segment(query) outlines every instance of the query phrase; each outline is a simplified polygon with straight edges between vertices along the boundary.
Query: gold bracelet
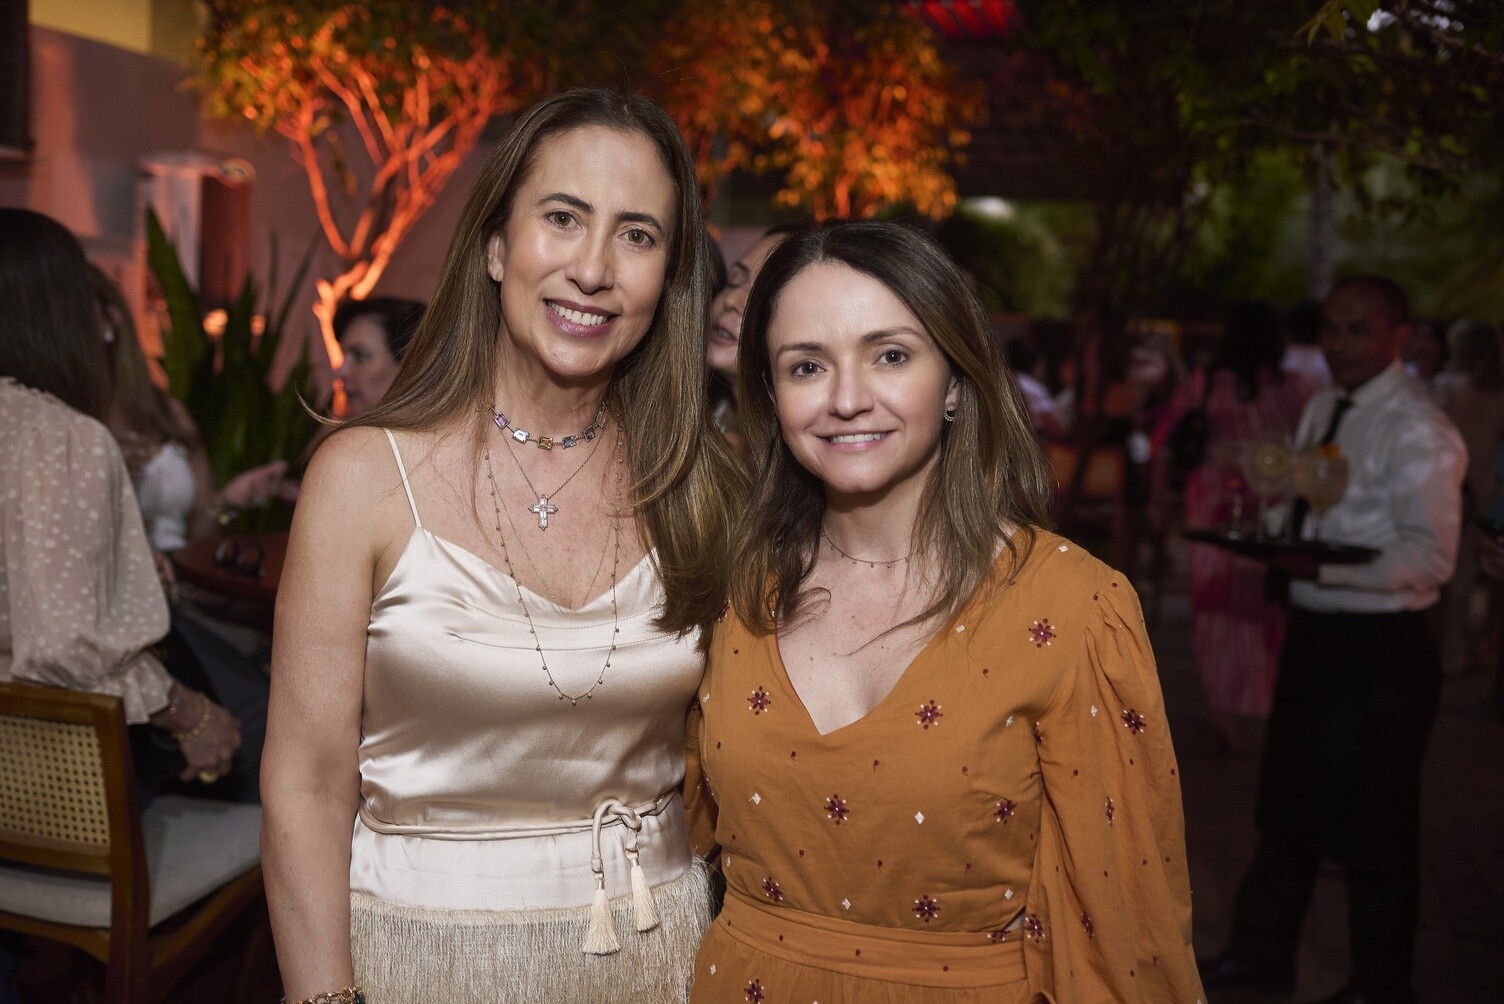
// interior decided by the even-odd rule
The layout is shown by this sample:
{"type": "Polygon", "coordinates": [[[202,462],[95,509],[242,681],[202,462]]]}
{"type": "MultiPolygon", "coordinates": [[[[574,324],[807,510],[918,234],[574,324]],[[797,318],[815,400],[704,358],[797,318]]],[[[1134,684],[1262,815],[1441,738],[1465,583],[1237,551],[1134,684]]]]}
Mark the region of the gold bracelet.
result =
{"type": "MultiPolygon", "coordinates": [[[[293,1003],[295,1004],[365,1004],[362,988],[351,986],[340,990],[324,992],[293,1003]]],[[[279,1004],[288,1004],[287,999],[283,996],[279,1004]]]]}
{"type": "Polygon", "coordinates": [[[184,732],[172,732],[173,737],[180,745],[198,738],[208,727],[212,715],[213,705],[205,695],[199,694],[204,706],[203,714],[199,722],[191,730],[184,732]]]}

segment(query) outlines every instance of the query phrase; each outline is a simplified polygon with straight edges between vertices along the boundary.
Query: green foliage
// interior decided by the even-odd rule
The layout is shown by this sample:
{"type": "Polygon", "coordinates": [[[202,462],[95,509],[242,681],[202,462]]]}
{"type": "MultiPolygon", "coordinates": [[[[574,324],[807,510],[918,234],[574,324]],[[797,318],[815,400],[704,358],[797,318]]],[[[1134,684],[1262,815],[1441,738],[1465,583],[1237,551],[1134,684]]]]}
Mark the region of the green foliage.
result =
{"type": "Polygon", "coordinates": [[[1456,193],[1429,197],[1402,163],[1383,161],[1370,168],[1364,190],[1381,194],[1384,205],[1404,205],[1407,212],[1359,211],[1350,194],[1338,204],[1339,214],[1345,221],[1339,231],[1336,252],[1340,272],[1375,271],[1392,276],[1409,292],[1416,315],[1450,319],[1460,316],[1481,316],[1495,321],[1504,316],[1504,233],[1497,224],[1504,215],[1504,183],[1498,171],[1479,174],[1460,181],[1456,193]]]}
{"type": "MultiPolygon", "coordinates": [[[[1321,122],[1306,117],[1301,131],[1342,152],[1350,186],[1363,198],[1374,194],[1364,185],[1379,158],[1402,164],[1410,182],[1409,191],[1423,195],[1458,194],[1473,171],[1496,166],[1504,155],[1504,111],[1496,98],[1504,84],[1504,6],[1493,0],[1321,0],[1300,33],[1308,67],[1305,84],[1325,97],[1321,122]]],[[[1275,105],[1259,115],[1273,125],[1289,117],[1288,108],[1275,105]]]]}
{"type": "MultiPolygon", "coordinates": [[[[1504,216],[1504,184],[1498,172],[1484,172],[1462,181],[1457,195],[1424,193],[1402,162],[1382,158],[1369,168],[1359,190],[1345,186],[1336,193],[1335,215],[1341,222],[1332,251],[1338,274],[1373,271],[1393,277],[1408,292],[1417,315],[1449,319],[1461,316],[1504,317],[1504,235],[1495,222],[1504,216]]],[[[1205,220],[1194,235],[1183,269],[1169,292],[1177,316],[1215,318],[1236,300],[1263,299],[1285,307],[1307,297],[1310,197],[1297,159],[1283,151],[1265,151],[1253,159],[1247,170],[1225,180],[1211,196],[1205,220]]]]}
{"type": "Polygon", "coordinates": [[[1075,162],[1097,210],[1096,246],[1083,262],[1082,297],[1124,314],[1178,308],[1188,290],[1229,290],[1241,287],[1288,288],[1289,275],[1255,275],[1257,268],[1288,250],[1289,237],[1276,222],[1297,178],[1308,184],[1322,159],[1330,158],[1346,212],[1386,229],[1397,209],[1465,194],[1472,179],[1504,162],[1504,56],[1504,7],[1495,0],[1144,0],[1017,0],[1024,26],[1014,40],[1020,52],[1038,61],[1050,83],[1036,115],[1070,133],[1082,154],[1075,162]],[[1380,184],[1398,168],[1407,184],[1380,184]],[[1268,178],[1256,174],[1277,161],[1281,166],[1268,178]],[[1257,212],[1272,212],[1261,232],[1257,212]]]}
{"type": "Polygon", "coordinates": [[[1283,305],[1293,304],[1306,296],[1306,269],[1309,238],[1309,190],[1298,160],[1285,152],[1276,150],[1257,153],[1243,170],[1228,174],[1210,195],[1207,212],[1194,235],[1181,272],[1170,291],[1179,316],[1218,317],[1228,304],[1241,300],[1264,299],[1283,305]]]}
{"type": "MultiPolygon", "coordinates": [[[[304,407],[302,395],[308,390],[310,369],[305,351],[280,390],[272,390],[270,376],[297,290],[307,270],[312,248],[305,256],[289,287],[291,291],[273,311],[267,308],[264,329],[256,334],[259,295],[255,282],[249,277],[227,312],[223,332],[215,339],[205,329],[198,295],[186,278],[178,255],[153,212],[147,210],[148,261],[166,302],[168,327],[163,334],[163,366],[169,378],[169,392],[187,407],[202,435],[216,485],[220,487],[241,471],[280,459],[295,464],[319,426],[304,407]]],[[[277,505],[243,515],[246,532],[286,525],[289,513],[277,505]]],[[[268,307],[276,298],[276,278],[274,273],[264,302],[268,307]]],[[[273,246],[271,259],[278,260],[273,246]]]]}
{"type": "Polygon", "coordinates": [[[1007,215],[985,215],[962,201],[955,214],[939,226],[936,236],[953,258],[976,277],[983,303],[990,311],[1023,314],[1039,319],[1063,320],[1068,318],[1078,259],[1056,233],[1046,210],[1031,206],[1013,206],[1007,215]]]}

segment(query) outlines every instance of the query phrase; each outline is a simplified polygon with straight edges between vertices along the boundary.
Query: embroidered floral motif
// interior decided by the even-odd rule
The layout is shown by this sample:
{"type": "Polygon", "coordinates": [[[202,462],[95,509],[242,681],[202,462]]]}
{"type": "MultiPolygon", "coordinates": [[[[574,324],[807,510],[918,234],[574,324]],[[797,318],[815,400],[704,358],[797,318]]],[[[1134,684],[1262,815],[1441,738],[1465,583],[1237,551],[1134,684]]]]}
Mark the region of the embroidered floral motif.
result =
{"type": "Polygon", "coordinates": [[[769,708],[772,702],[768,694],[764,688],[760,687],[753,691],[748,700],[749,708],[755,715],[759,715],[769,708]]]}
{"type": "Polygon", "coordinates": [[[1121,718],[1126,728],[1136,735],[1140,734],[1145,730],[1147,723],[1145,718],[1138,712],[1134,709],[1126,709],[1121,713],[1121,718]]]}
{"type": "Polygon", "coordinates": [[[1044,647],[1050,644],[1057,635],[1056,631],[1051,626],[1049,620],[1045,618],[1034,622],[1029,631],[1029,636],[1037,647],[1044,647]]]}
{"type": "Polygon", "coordinates": [[[1012,800],[1005,798],[998,802],[995,812],[996,821],[999,823],[1006,823],[1015,815],[1017,804],[1012,800]]]}
{"type": "Polygon", "coordinates": [[[1110,826],[1113,824],[1115,813],[1115,805],[1114,801],[1111,797],[1107,797],[1105,803],[1105,814],[1110,826]]]}
{"type": "Polygon", "coordinates": [[[1042,923],[1036,915],[1030,914],[1025,920],[1023,927],[1025,933],[1029,938],[1037,943],[1041,942],[1044,938],[1044,929],[1042,923]]]}
{"type": "Polygon", "coordinates": [[[1089,915],[1083,911],[1081,915],[1081,921],[1084,932],[1088,938],[1094,938],[1094,925],[1089,915]]]}
{"type": "Polygon", "coordinates": [[[778,882],[771,877],[766,877],[762,885],[762,890],[765,896],[775,903],[781,903],[784,897],[778,882]]]}
{"type": "Polygon", "coordinates": [[[989,941],[994,944],[1002,943],[1006,941],[1009,932],[1004,928],[1000,928],[988,933],[989,941]]]}
{"type": "Polygon", "coordinates": [[[1044,740],[1044,735],[1039,727],[1038,722],[1034,722],[1031,728],[1032,735],[1036,745],[1040,745],[1044,740]]]}
{"type": "Polygon", "coordinates": [[[838,825],[846,820],[849,814],[848,803],[837,794],[833,794],[826,800],[825,809],[830,819],[838,825]]]}
{"type": "Polygon", "coordinates": [[[747,983],[744,989],[745,999],[749,1004],[760,1004],[765,998],[765,991],[758,979],[753,979],[747,983]]]}
{"type": "Polygon", "coordinates": [[[933,725],[938,725],[938,721],[943,715],[939,705],[932,700],[921,706],[916,713],[917,723],[927,730],[933,725]]]}
{"type": "Polygon", "coordinates": [[[913,909],[916,916],[927,923],[936,918],[941,910],[937,900],[929,896],[925,895],[916,900],[913,909]]]}

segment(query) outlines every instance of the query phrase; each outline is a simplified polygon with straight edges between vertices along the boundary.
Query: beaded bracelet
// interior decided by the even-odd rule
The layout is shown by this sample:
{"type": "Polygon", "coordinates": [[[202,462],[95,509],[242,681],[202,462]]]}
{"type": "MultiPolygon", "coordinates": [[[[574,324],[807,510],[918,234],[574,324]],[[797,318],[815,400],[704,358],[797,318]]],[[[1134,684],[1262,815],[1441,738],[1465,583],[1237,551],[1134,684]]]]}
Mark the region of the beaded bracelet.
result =
{"type": "MultiPolygon", "coordinates": [[[[340,990],[324,992],[298,1001],[292,1004],[366,1004],[362,989],[358,987],[352,986],[340,990]]],[[[286,997],[282,997],[279,1004],[288,1004],[286,997]]]]}
{"type": "Polygon", "coordinates": [[[173,738],[180,744],[196,739],[206,730],[212,716],[213,705],[205,695],[199,695],[203,705],[203,714],[199,722],[190,730],[183,732],[173,732],[173,738]]]}

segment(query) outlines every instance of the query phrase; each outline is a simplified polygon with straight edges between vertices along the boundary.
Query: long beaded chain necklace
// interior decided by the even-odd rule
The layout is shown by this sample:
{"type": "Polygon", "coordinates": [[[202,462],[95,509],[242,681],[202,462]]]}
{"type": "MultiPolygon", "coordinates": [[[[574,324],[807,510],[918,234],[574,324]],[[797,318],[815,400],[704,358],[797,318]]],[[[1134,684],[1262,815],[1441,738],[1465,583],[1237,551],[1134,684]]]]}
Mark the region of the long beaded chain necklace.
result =
{"type": "Polygon", "coordinates": [[[890,568],[902,563],[908,562],[913,556],[913,551],[899,558],[888,560],[871,560],[852,556],[836,545],[829,535],[822,520],[820,530],[821,536],[830,547],[834,553],[840,555],[855,565],[866,564],[873,568],[879,567],[890,568]]]}
{"type": "MultiPolygon", "coordinates": [[[[602,684],[615,652],[620,631],[619,626],[617,588],[619,568],[621,533],[619,522],[615,522],[612,529],[613,565],[611,584],[611,596],[613,619],[609,648],[599,674],[587,690],[576,694],[567,693],[559,687],[552,674],[518,580],[511,562],[505,535],[501,528],[502,512],[488,445],[483,453],[495,517],[495,527],[509,578],[513,581],[519,605],[522,611],[548,684],[558,694],[559,700],[568,700],[572,708],[580,701],[589,699],[602,684]]],[[[620,511],[622,466],[623,460],[618,441],[613,496],[618,512],[620,511]]]]}
{"type": "MultiPolygon", "coordinates": [[[[605,427],[606,414],[604,406],[586,431],[586,439],[596,440],[585,460],[552,492],[545,493],[538,490],[531,480],[515,451],[508,442],[509,451],[531,492],[537,496],[537,502],[527,508],[538,517],[540,530],[547,531],[549,516],[559,512],[557,505],[551,501],[589,464],[601,444],[595,433],[605,427]]],[[[504,430],[506,417],[493,409],[493,421],[504,430]]],[[[528,434],[522,430],[518,430],[509,437],[525,443],[528,434]]],[[[565,447],[576,445],[569,441],[576,437],[565,437],[565,447]]],[[[538,442],[549,441],[547,436],[538,442]]]]}

